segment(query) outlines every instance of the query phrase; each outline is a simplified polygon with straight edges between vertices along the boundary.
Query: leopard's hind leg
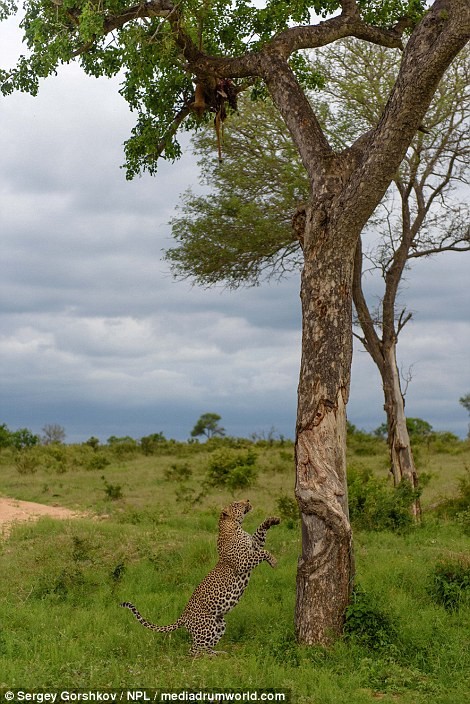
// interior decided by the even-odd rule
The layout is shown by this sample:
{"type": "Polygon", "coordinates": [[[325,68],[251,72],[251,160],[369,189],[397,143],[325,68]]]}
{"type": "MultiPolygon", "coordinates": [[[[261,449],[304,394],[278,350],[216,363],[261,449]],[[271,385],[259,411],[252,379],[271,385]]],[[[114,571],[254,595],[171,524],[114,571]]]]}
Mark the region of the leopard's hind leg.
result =
{"type": "Polygon", "coordinates": [[[192,617],[191,622],[185,624],[192,637],[193,642],[189,654],[195,657],[204,654],[216,655],[225,653],[225,651],[216,651],[212,648],[220,641],[225,632],[226,624],[222,615],[214,616],[214,615],[202,613],[192,617]]]}

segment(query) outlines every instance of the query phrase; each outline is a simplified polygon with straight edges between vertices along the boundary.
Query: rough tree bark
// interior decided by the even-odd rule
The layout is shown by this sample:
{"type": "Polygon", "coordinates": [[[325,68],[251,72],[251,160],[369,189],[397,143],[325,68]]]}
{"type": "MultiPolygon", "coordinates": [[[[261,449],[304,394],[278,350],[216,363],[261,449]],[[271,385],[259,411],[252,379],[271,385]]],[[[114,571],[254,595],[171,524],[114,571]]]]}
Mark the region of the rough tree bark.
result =
{"type": "Polygon", "coordinates": [[[298,640],[305,644],[327,643],[341,632],[345,610],[349,600],[354,574],[352,536],[348,510],[346,472],[346,405],[348,399],[352,350],[352,334],[351,281],[353,262],[351,245],[335,247],[336,238],[334,228],[318,221],[309,209],[306,220],[304,247],[305,263],[302,274],[301,293],[303,320],[303,338],[296,436],[296,464],[297,468],[295,492],[302,516],[302,553],[298,563],[297,586],[296,631],[298,640]]]}

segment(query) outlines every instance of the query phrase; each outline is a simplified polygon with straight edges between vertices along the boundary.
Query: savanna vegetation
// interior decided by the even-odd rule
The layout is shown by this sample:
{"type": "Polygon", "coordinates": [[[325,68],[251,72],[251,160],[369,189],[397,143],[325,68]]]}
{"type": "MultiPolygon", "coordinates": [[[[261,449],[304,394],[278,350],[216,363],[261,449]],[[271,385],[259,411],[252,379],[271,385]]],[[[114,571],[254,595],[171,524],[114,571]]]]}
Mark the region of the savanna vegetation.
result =
{"type": "Polygon", "coordinates": [[[297,645],[294,628],[295,578],[300,545],[298,508],[293,495],[293,442],[272,436],[238,439],[216,436],[204,443],[168,441],[160,432],[140,439],[111,437],[105,445],[93,438],[81,445],[4,443],[0,453],[0,495],[79,509],[90,517],[64,522],[48,520],[14,526],[0,541],[0,687],[67,687],[275,688],[292,690],[295,701],[322,704],[360,704],[379,700],[404,704],[459,704],[468,701],[470,674],[469,638],[470,630],[470,445],[449,433],[434,433],[428,424],[411,419],[414,448],[423,483],[422,493],[423,523],[416,527],[411,517],[412,490],[394,489],[387,476],[389,463],[385,438],[348,427],[349,501],[354,532],[356,580],[343,635],[328,648],[297,645]],[[195,587],[216,560],[217,513],[233,498],[249,497],[255,509],[245,520],[245,528],[253,530],[266,515],[280,514],[283,522],[269,533],[267,547],[279,559],[276,571],[265,564],[256,569],[243,600],[227,617],[228,627],[221,644],[228,656],[188,658],[189,638],[183,630],[167,635],[144,630],[118,603],[130,598],[146,617],[161,625],[175,621],[195,587]]]}

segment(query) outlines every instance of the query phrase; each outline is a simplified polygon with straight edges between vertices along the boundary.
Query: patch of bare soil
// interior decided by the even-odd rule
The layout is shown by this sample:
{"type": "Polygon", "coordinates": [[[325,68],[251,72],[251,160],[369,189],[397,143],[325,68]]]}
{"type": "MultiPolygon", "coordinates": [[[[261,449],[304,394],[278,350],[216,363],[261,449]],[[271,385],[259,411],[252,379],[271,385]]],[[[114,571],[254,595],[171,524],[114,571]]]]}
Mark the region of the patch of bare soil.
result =
{"type": "Polygon", "coordinates": [[[7,535],[13,523],[20,521],[36,520],[44,516],[48,516],[55,519],[67,519],[83,517],[84,514],[62,507],[45,505],[37,503],[17,500],[9,498],[0,497],[0,534],[7,535]]]}

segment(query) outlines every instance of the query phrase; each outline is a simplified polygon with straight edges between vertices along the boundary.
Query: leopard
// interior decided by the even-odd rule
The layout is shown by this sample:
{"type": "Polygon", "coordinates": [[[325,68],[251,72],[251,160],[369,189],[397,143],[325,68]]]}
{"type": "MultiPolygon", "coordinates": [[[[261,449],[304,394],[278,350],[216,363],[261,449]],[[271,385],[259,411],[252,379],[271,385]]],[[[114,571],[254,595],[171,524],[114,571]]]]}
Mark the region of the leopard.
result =
{"type": "Polygon", "coordinates": [[[132,602],[124,602],[119,605],[130,610],[142,626],[154,631],[167,633],[183,627],[190,633],[192,641],[189,654],[195,657],[206,654],[216,655],[226,652],[213,650],[225,633],[226,627],[224,616],[236,606],[245,591],[254,568],[265,561],[273,568],[278,564],[276,558],[264,548],[268,529],[280,523],[280,518],[273,516],[266,518],[252,535],[242,529],[242,523],[247,513],[252,510],[251,502],[248,499],[231,503],[222,510],[219,517],[217,546],[218,562],[196,588],[179,618],[174,623],[164,626],[159,626],[144,619],[132,602]]]}

